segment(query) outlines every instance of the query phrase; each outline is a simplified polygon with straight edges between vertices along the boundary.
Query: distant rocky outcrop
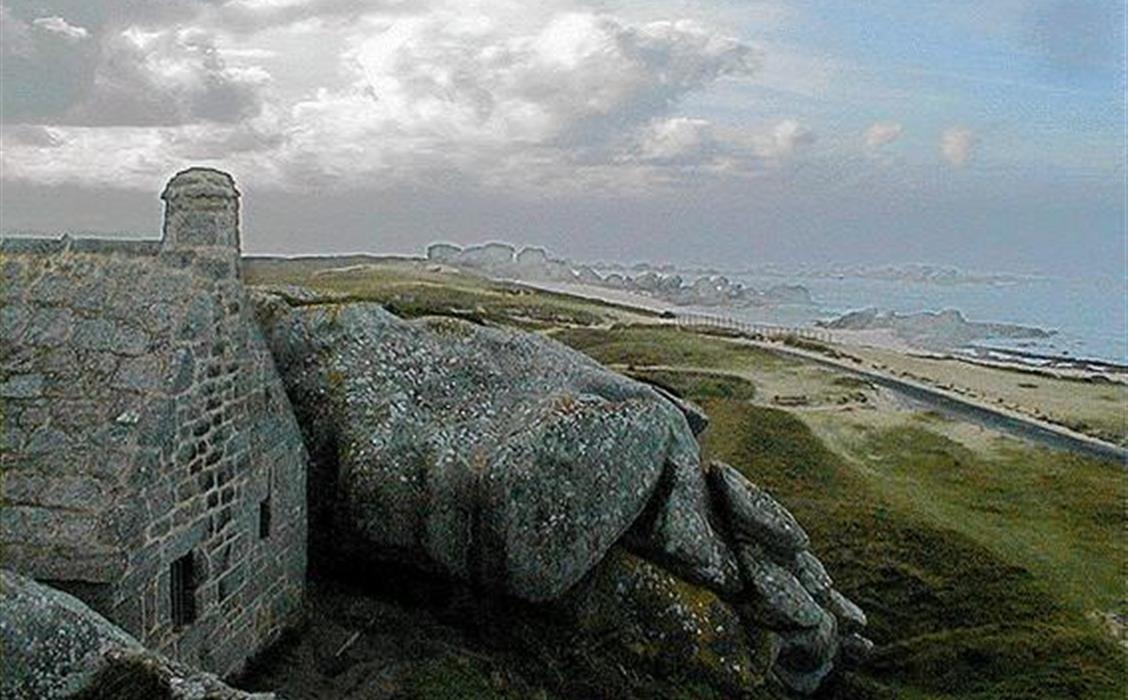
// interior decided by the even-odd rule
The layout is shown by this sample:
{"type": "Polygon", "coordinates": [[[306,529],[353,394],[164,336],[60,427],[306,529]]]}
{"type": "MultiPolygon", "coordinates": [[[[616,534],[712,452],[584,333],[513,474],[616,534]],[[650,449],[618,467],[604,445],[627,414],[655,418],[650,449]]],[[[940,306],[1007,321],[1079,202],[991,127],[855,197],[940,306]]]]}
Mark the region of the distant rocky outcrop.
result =
{"type": "Polygon", "coordinates": [[[1044,338],[1052,336],[1055,332],[1033,327],[1003,323],[967,321],[958,310],[904,314],[893,312],[882,312],[872,308],[848,313],[836,319],[816,323],[821,327],[834,330],[863,330],[888,329],[910,344],[926,348],[947,349],[964,345],[978,340],[1044,338]]]}
{"type": "Polygon", "coordinates": [[[717,274],[706,274],[688,280],[677,274],[672,266],[653,267],[641,264],[632,268],[633,276],[625,271],[615,271],[604,274],[594,266],[551,257],[543,248],[524,247],[519,251],[508,244],[492,243],[464,248],[448,243],[434,243],[427,248],[427,260],[471,270],[490,276],[534,282],[560,282],[603,287],[646,295],[677,305],[690,306],[749,306],[808,305],[814,302],[809,291],[801,285],[777,285],[761,290],[748,287],[717,274]]]}
{"type": "MultiPolygon", "coordinates": [[[[858,657],[869,643],[845,638],[866,624],[861,612],[834,589],[809,550],[807,537],[783,507],[725,465],[702,466],[693,428],[702,429],[706,421],[698,409],[609,371],[592,360],[542,336],[479,326],[447,318],[399,319],[375,304],[338,301],[295,288],[255,294],[257,315],[304,430],[313,461],[311,514],[324,520],[311,529],[335,533],[329,545],[351,563],[367,557],[411,565],[532,602],[558,601],[596,569],[620,577],[626,552],[645,561],[653,585],[683,591],[696,586],[719,602],[703,619],[713,621],[742,619],[778,641],[755,654],[789,689],[806,694],[818,687],[851,644],[858,657]],[[620,545],[625,554],[607,558],[620,545]]],[[[653,633],[662,616],[636,615],[640,635],[653,633]]],[[[689,664],[705,644],[700,638],[683,651],[689,664]]],[[[733,660],[751,653],[745,638],[733,660]]]]}
{"type": "Polygon", "coordinates": [[[192,669],[146,649],[135,639],[72,596],[0,568],[0,639],[3,651],[3,671],[0,675],[0,696],[14,700],[31,700],[112,698],[116,700],[271,700],[274,694],[250,694],[230,688],[213,675],[192,669]]]}

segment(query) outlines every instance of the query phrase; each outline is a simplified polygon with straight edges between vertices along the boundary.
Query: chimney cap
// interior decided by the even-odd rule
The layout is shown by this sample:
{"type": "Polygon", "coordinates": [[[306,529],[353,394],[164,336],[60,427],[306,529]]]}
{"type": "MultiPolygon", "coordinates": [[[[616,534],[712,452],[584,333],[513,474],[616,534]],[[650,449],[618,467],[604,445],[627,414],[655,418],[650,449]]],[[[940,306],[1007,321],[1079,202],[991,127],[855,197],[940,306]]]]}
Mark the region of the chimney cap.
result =
{"type": "Polygon", "coordinates": [[[226,199],[237,199],[240,195],[230,174],[216,169],[203,167],[192,167],[179,172],[170,179],[161,195],[162,200],[170,201],[184,197],[192,198],[203,197],[210,197],[226,199]]]}

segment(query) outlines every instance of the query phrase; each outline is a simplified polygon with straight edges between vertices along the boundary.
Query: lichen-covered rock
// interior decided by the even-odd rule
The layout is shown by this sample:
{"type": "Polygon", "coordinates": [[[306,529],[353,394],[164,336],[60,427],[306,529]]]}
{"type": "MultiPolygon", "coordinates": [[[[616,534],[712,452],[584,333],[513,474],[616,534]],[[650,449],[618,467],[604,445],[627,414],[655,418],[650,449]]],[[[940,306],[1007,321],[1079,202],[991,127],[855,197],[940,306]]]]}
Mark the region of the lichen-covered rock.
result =
{"type": "MultiPolygon", "coordinates": [[[[346,536],[328,545],[357,540],[363,553],[416,565],[531,601],[562,601],[575,612],[582,628],[619,627],[631,652],[672,669],[690,669],[715,687],[746,690],[763,679],[767,667],[790,692],[808,694],[820,687],[839,661],[839,630],[854,635],[864,624],[864,615],[833,588],[833,581],[809,548],[809,538],[788,510],[730,466],[718,462],[703,470],[691,421],[703,426],[689,405],[615,373],[547,338],[446,319],[402,320],[378,306],[289,289],[258,294],[258,316],[303,427],[314,464],[311,512],[328,512],[346,536]]],[[[865,654],[866,641],[860,637],[849,642],[850,660],[865,654]]]]}
{"type": "Polygon", "coordinates": [[[840,639],[840,645],[843,658],[846,663],[854,665],[860,664],[866,660],[872,652],[874,648],[874,643],[870,640],[857,633],[850,633],[840,639]]]}
{"type": "Polygon", "coordinates": [[[796,567],[796,575],[802,585],[816,600],[823,601],[833,588],[833,581],[826,571],[822,563],[812,554],[808,551],[802,551],[795,557],[796,567]]]}
{"type": "Polygon", "coordinates": [[[728,596],[736,596],[744,586],[733,550],[717,534],[718,530],[711,521],[714,516],[698,456],[697,444],[683,434],[677,434],[662,479],[646,512],[631,530],[627,540],[635,550],[660,563],[672,572],[696,584],[708,586],[728,596]]]}
{"type": "Polygon", "coordinates": [[[801,629],[817,626],[826,614],[793,574],[767,556],[762,548],[752,544],[741,544],[737,549],[753,617],[774,629],[801,629]]]}
{"type": "Polygon", "coordinates": [[[819,688],[834,669],[839,649],[838,627],[834,617],[823,611],[817,626],[781,634],[782,644],[778,658],[773,670],[777,678],[790,690],[801,695],[811,695],[819,688]]]}
{"type": "Polygon", "coordinates": [[[741,694],[765,683],[777,650],[765,630],[749,636],[741,619],[732,607],[707,588],[698,587],[679,579],[661,568],[615,546],[588,577],[562,598],[559,604],[574,619],[578,629],[591,638],[613,640],[603,648],[661,673],[705,682],[728,693],[741,694]]]}
{"type": "Polygon", "coordinates": [[[697,405],[675,394],[664,387],[654,384],[650,384],[656,392],[678,407],[685,417],[694,435],[699,435],[707,429],[709,422],[708,415],[697,405]]]}
{"type": "Polygon", "coordinates": [[[750,482],[736,470],[724,463],[715,462],[710,465],[708,472],[713,491],[723,503],[723,510],[727,513],[730,532],[735,539],[756,543],[786,554],[806,550],[810,543],[806,533],[790,513],[766,492],[750,482]]]}
{"type": "Polygon", "coordinates": [[[3,652],[3,671],[0,675],[0,696],[14,700],[29,700],[113,698],[117,700],[269,700],[274,694],[249,694],[231,688],[212,675],[194,670],[145,649],[139,642],[73,597],[14,573],[0,569],[0,640],[3,652]]]}
{"type": "Polygon", "coordinates": [[[872,643],[859,634],[867,622],[861,609],[833,587],[833,581],[818,558],[808,549],[809,539],[790,513],[768,493],[752,484],[735,469],[721,462],[714,462],[709,465],[708,479],[717,507],[726,523],[740,562],[744,585],[738,609],[754,623],[775,631],[783,642],[774,670],[776,678],[793,693],[805,695],[815,692],[833,671],[837,663],[860,664],[872,649],[872,643]]]}
{"type": "Polygon", "coordinates": [[[825,607],[838,619],[840,628],[847,632],[859,632],[867,626],[867,619],[863,611],[858,606],[837,590],[830,590],[824,603],[825,607]]]}
{"type": "Polygon", "coordinates": [[[824,611],[820,611],[817,624],[807,628],[785,632],[780,635],[783,641],[778,658],[778,666],[788,669],[793,673],[806,672],[815,672],[825,668],[827,663],[833,661],[837,654],[839,645],[838,626],[835,617],[824,611]]]}
{"type": "Polygon", "coordinates": [[[654,497],[660,480],[669,483],[646,545],[656,553],[685,565],[676,572],[727,590],[739,588],[735,558],[707,518],[706,488],[695,441],[682,410],[647,386],[608,371],[588,358],[544,337],[439,318],[404,321],[375,304],[320,300],[288,292],[258,296],[258,315],[293,403],[301,416],[314,462],[336,464],[333,517],[379,556],[407,561],[531,601],[555,599],[586,574],[637,519],[654,497]]]}

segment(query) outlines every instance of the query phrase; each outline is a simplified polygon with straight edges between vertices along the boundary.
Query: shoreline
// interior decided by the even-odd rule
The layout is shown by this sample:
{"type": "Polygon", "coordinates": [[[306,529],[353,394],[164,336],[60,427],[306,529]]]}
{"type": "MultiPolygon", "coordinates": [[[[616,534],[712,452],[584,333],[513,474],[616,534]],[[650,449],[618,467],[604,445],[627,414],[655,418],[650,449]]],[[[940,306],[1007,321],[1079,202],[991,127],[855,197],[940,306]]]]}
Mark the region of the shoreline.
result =
{"type": "MultiPolygon", "coordinates": [[[[853,348],[869,348],[900,353],[910,356],[963,363],[974,366],[1033,373],[1068,379],[1081,379],[1099,376],[1116,383],[1128,383],[1128,367],[1105,361],[1083,358],[1058,357],[1005,349],[981,347],[980,352],[1040,360],[1041,364],[1015,359],[999,359],[950,351],[932,350],[912,345],[888,329],[856,330],[839,330],[817,329],[830,334],[830,344],[844,351],[853,348]]],[[[646,311],[684,316],[707,313],[625,290],[610,289],[594,285],[500,278],[508,282],[546,291],[567,294],[599,301],[632,306],[646,311]]],[[[739,320],[724,312],[729,310],[722,307],[709,314],[721,319],[739,320]]],[[[763,323],[758,325],[788,328],[783,324],[763,323]]],[[[660,319],[662,323],[676,322],[674,319],[660,319]]]]}
{"type": "MultiPolygon", "coordinates": [[[[826,346],[839,357],[799,347],[794,347],[779,340],[759,340],[743,336],[733,341],[799,358],[868,379],[946,412],[1002,432],[1050,446],[1112,459],[1128,469],[1128,449],[1110,441],[1071,428],[1060,422],[1035,415],[1039,408],[991,403],[988,399],[951,385],[940,384],[928,378],[895,371],[880,362],[850,354],[851,350],[855,352],[869,350],[925,360],[958,363],[983,370],[1009,371],[1050,377],[1057,380],[1090,381],[1095,377],[1122,387],[1126,385],[1124,378],[1082,369],[1039,368],[1027,364],[986,361],[914,349],[903,342],[893,342],[891,333],[880,331],[845,331],[865,336],[852,336],[855,344],[832,342],[826,346]]],[[[612,296],[604,294],[606,290],[590,285],[573,285],[565,283],[549,283],[544,287],[522,281],[506,280],[530,287],[600,301],[628,305],[639,295],[621,292],[612,296]]],[[[649,302],[647,307],[635,304],[636,308],[675,314],[672,318],[654,319],[657,324],[679,324],[677,307],[649,302]]]]}

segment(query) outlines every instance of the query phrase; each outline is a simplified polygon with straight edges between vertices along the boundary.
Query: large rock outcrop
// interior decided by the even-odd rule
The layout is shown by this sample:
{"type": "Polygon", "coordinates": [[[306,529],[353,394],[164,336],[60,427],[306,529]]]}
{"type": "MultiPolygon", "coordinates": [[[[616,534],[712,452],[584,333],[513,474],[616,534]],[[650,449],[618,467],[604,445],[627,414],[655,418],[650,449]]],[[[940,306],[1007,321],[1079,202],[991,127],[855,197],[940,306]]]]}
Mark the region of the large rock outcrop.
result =
{"type": "MultiPolygon", "coordinates": [[[[375,304],[319,297],[305,290],[291,288],[255,294],[256,312],[307,438],[313,462],[311,513],[326,520],[312,531],[334,531],[333,548],[351,542],[364,555],[418,566],[532,602],[558,600],[604,560],[596,581],[618,580],[626,590],[684,592],[683,584],[707,590],[719,602],[703,617],[689,617],[691,625],[721,619],[733,609],[758,632],[775,640],[765,658],[762,645],[729,646],[732,666],[713,669],[729,685],[751,666],[749,648],[791,690],[807,694],[819,687],[841,655],[841,634],[854,634],[865,623],[863,614],[836,591],[809,548],[808,536],[781,505],[725,464],[703,468],[693,428],[704,426],[704,416],[690,405],[610,371],[551,339],[444,318],[402,320],[375,304]],[[625,566],[622,554],[604,561],[614,544],[620,543],[645,566],[625,566]]],[[[660,615],[636,615],[639,628],[658,624],[660,615]]],[[[860,656],[867,644],[860,636],[850,647],[860,656]]],[[[686,652],[686,663],[693,663],[703,643],[686,652]]]]}
{"type": "Polygon", "coordinates": [[[271,700],[274,694],[250,694],[230,688],[213,675],[195,670],[147,650],[135,639],[72,596],[0,568],[0,642],[2,646],[3,671],[0,675],[0,696],[14,700],[32,700],[113,698],[117,700],[271,700]]]}
{"type": "Polygon", "coordinates": [[[332,511],[333,526],[359,536],[382,556],[407,561],[531,601],[555,599],[587,573],[642,514],[661,482],[670,495],[654,515],[654,527],[638,536],[639,546],[670,555],[689,579],[731,592],[740,587],[736,558],[706,517],[704,481],[693,473],[698,463],[697,446],[683,412],[649,387],[616,374],[551,339],[442,318],[405,321],[370,303],[309,303],[308,298],[273,296],[258,298],[259,319],[310,442],[315,474],[328,463],[336,469],[332,511]]]}

